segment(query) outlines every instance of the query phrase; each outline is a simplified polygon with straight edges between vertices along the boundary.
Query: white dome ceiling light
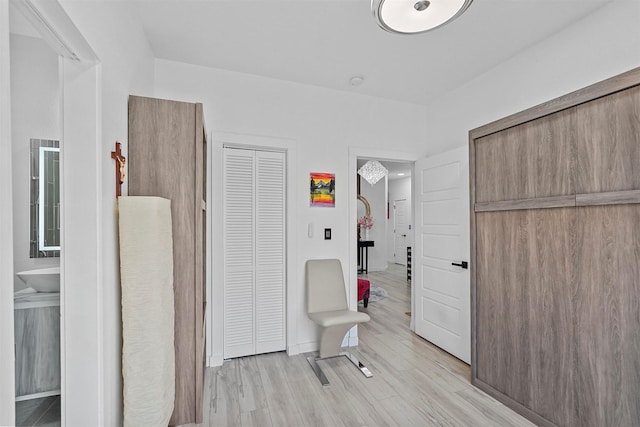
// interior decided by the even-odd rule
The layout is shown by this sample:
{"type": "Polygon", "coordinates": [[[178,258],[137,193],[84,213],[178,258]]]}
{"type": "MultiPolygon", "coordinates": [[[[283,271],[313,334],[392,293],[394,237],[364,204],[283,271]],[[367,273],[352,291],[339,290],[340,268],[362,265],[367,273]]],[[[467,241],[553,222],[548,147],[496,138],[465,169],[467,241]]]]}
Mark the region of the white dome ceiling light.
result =
{"type": "Polygon", "coordinates": [[[372,0],[372,10],[379,26],[389,32],[403,34],[413,34],[426,32],[439,27],[453,20],[459,16],[469,7],[473,0],[372,0]]]}

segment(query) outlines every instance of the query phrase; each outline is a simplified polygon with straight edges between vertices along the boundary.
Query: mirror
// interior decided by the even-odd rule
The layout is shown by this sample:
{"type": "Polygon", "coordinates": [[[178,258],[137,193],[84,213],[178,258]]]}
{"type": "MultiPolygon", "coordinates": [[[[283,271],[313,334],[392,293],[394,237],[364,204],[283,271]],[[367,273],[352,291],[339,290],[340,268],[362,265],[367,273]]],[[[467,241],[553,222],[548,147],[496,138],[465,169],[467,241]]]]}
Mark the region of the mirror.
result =
{"type": "Polygon", "coordinates": [[[30,162],[31,179],[30,192],[30,214],[31,218],[30,225],[30,258],[60,257],[60,194],[59,163],[59,140],[31,139],[30,162]]]}
{"type": "Polygon", "coordinates": [[[363,216],[371,216],[371,209],[368,201],[364,196],[358,195],[357,198],[358,199],[357,204],[357,218],[361,218],[363,216]]]}

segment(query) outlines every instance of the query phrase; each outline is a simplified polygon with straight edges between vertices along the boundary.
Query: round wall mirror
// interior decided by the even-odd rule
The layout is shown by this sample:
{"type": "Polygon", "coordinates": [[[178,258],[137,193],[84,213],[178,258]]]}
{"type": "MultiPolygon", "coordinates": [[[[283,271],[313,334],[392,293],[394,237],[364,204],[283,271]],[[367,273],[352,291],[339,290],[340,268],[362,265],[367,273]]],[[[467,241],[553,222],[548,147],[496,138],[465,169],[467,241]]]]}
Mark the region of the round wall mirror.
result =
{"type": "Polygon", "coordinates": [[[357,198],[357,218],[361,218],[363,216],[371,216],[371,209],[368,201],[364,196],[358,195],[357,198]]]}

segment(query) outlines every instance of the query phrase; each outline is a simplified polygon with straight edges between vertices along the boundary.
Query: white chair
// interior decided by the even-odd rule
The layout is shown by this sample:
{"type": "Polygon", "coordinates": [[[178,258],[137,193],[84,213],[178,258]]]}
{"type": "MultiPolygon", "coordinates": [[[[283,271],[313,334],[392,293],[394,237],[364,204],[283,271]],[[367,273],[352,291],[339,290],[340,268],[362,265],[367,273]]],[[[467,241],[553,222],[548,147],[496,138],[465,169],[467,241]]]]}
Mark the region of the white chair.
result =
{"type": "Polygon", "coordinates": [[[359,323],[369,321],[370,317],[366,313],[350,310],[348,307],[343,272],[339,259],[322,259],[320,260],[307,260],[306,267],[307,308],[309,318],[322,328],[319,353],[319,358],[314,354],[307,357],[309,363],[323,385],[329,385],[328,380],[318,365],[317,360],[339,356],[346,356],[367,377],[372,377],[371,372],[353,355],[347,351],[341,351],[341,344],[346,333],[355,325],[359,323]]]}

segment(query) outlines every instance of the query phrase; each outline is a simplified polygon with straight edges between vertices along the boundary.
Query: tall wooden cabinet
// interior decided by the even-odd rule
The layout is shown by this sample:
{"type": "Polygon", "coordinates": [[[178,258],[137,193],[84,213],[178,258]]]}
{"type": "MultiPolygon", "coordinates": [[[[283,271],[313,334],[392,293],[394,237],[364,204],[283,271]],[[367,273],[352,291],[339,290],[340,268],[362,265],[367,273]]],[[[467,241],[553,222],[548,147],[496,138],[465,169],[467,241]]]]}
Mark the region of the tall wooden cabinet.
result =
{"type": "Polygon", "coordinates": [[[634,70],[470,132],[472,279],[472,383],[542,426],[636,426],[640,419],[640,227],[640,69],[634,70]]]}
{"type": "Polygon", "coordinates": [[[129,100],[128,182],[130,196],[160,196],[171,200],[173,232],[175,328],[175,356],[176,377],[175,403],[170,425],[178,425],[201,422],[202,416],[205,351],[205,282],[206,166],[206,140],[203,119],[202,104],[197,104],[132,96],[129,100]]]}

